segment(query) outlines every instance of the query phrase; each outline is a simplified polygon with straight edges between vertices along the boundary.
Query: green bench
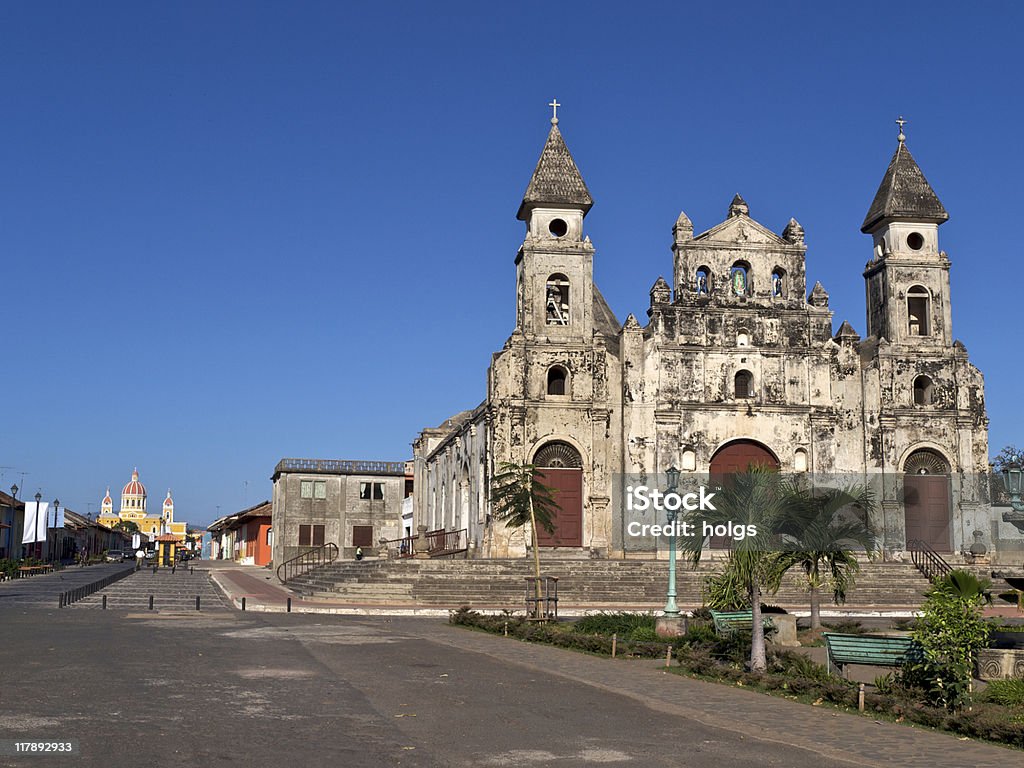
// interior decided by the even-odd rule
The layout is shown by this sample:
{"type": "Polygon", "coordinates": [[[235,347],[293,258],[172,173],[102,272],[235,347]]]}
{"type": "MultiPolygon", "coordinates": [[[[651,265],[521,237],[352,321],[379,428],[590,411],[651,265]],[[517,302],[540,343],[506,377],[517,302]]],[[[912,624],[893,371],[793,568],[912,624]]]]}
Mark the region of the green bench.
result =
{"type": "MultiPolygon", "coordinates": [[[[730,634],[736,631],[752,631],[753,623],[752,610],[721,612],[712,610],[711,613],[716,631],[720,634],[730,634]]],[[[767,629],[773,626],[769,616],[762,616],[762,625],[767,629]]]]}
{"type": "Polygon", "coordinates": [[[854,664],[887,667],[897,667],[902,665],[915,646],[913,640],[906,636],[891,636],[860,634],[846,634],[825,632],[823,636],[826,642],[827,652],[826,666],[830,674],[833,664],[838,667],[841,673],[845,673],[844,667],[854,664]]]}

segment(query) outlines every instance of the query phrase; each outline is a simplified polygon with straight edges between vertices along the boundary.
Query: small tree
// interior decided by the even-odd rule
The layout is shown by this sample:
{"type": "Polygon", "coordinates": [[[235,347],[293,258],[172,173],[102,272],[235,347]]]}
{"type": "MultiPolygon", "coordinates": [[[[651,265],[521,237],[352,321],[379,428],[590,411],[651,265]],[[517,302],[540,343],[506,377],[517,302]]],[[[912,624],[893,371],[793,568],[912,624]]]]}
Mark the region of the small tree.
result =
{"type": "Polygon", "coordinates": [[[935,585],[927,594],[913,637],[921,650],[910,657],[903,670],[903,680],[906,684],[923,689],[928,703],[954,711],[962,708],[968,700],[977,656],[987,645],[990,626],[981,618],[984,601],[983,589],[973,589],[962,579],[953,581],[948,578],[935,585]]]}
{"type": "Polygon", "coordinates": [[[995,473],[1000,473],[1005,469],[1007,465],[1013,462],[1024,462],[1024,450],[1017,448],[1014,444],[1010,444],[1003,447],[1001,451],[992,458],[993,469],[995,473]]]}
{"type": "MultiPolygon", "coordinates": [[[[729,476],[722,489],[715,494],[713,510],[707,509],[690,516],[696,532],[703,532],[704,526],[731,525],[734,531],[743,529],[743,538],[734,537],[727,570],[749,597],[753,620],[750,665],[752,671],[761,672],[767,668],[765,640],[761,609],[761,597],[764,592],[773,593],[779,586],[780,576],[773,548],[774,533],[786,517],[787,506],[791,501],[791,494],[778,472],[764,467],[751,466],[748,471],[729,476]]],[[[683,538],[683,546],[688,548],[694,565],[699,562],[703,551],[703,537],[696,535],[683,538]]]]}
{"type": "Polygon", "coordinates": [[[867,526],[866,515],[874,506],[870,492],[862,486],[814,491],[792,487],[787,507],[788,517],[781,531],[785,536],[781,551],[776,558],[776,564],[782,574],[795,567],[803,571],[809,591],[812,629],[821,629],[820,607],[822,587],[831,587],[833,600],[837,605],[845,602],[846,593],[853,585],[859,566],[854,551],[860,549],[871,555],[875,550],[876,539],[867,526]],[[855,506],[864,512],[864,517],[844,515],[844,510],[855,506]]]}
{"type": "Polygon", "coordinates": [[[557,503],[554,498],[555,491],[536,479],[536,467],[530,464],[519,464],[504,462],[499,466],[499,473],[494,477],[490,499],[492,504],[492,518],[503,523],[510,528],[521,528],[529,523],[533,550],[536,601],[534,616],[540,618],[542,590],[538,535],[538,525],[542,526],[549,534],[555,531],[553,519],[558,509],[557,503]]]}
{"type": "Polygon", "coordinates": [[[120,520],[112,526],[112,530],[121,530],[127,533],[134,534],[139,532],[139,527],[133,520],[120,520]]]}

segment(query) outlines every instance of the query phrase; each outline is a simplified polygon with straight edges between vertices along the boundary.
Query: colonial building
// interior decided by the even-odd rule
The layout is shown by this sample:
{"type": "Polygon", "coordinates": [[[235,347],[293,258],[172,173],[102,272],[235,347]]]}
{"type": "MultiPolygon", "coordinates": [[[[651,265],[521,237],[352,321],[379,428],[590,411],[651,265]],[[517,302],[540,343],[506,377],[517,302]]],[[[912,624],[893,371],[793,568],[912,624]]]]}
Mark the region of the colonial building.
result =
{"type": "Polygon", "coordinates": [[[145,487],[139,480],[139,474],[137,468],[133,471],[131,480],[123,487],[118,514],[114,513],[109,487],[101,503],[101,510],[98,520],[101,524],[112,527],[121,521],[132,521],[138,526],[140,533],[145,534],[151,541],[161,534],[175,535],[182,542],[186,539],[187,523],[174,521],[174,502],[169,488],[159,514],[148,514],[147,509],[147,492],[145,487]]]}
{"type": "Polygon", "coordinates": [[[714,477],[758,463],[794,473],[840,474],[876,488],[877,509],[870,521],[890,557],[900,557],[912,540],[923,540],[940,552],[959,553],[979,539],[998,555],[1024,551],[1022,533],[993,512],[988,501],[988,445],[983,378],[952,331],[949,257],[940,247],[939,227],[949,216],[908,150],[903,133],[865,219],[867,322],[863,339],[847,321],[835,329],[827,291],[820,283],[808,284],[804,229],[792,218],[779,234],[755,220],[739,194],[729,204],[724,221],[700,232],[683,212],[672,227],[672,283],[659,277],[652,285],[645,326],[632,315],[620,323],[592,279],[595,249],[584,227],[593,200],[554,120],[518,213],[527,233],[515,257],[516,328],[489,364],[485,401],[436,428],[424,429],[415,441],[415,520],[428,528],[469,529],[470,545],[485,557],[521,554],[526,536],[490,522],[488,484],[501,462],[531,463],[543,469],[546,482],[557,489],[560,508],[554,535],[541,534],[540,544],[596,556],[627,557],[620,479],[624,476],[654,477],[670,466],[714,477]]]}
{"type": "Polygon", "coordinates": [[[412,477],[407,476],[406,462],[321,460],[310,459],[281,459],[273,473],[272,520],[272,561],[277,565],[308,550],[328,544],[336,544],[342,557],[351,558],[359,547],[366,556],[375,555],[381,540],[397,540],[403,535],[402,520],[403,501],[411,492],[412,477]]]}

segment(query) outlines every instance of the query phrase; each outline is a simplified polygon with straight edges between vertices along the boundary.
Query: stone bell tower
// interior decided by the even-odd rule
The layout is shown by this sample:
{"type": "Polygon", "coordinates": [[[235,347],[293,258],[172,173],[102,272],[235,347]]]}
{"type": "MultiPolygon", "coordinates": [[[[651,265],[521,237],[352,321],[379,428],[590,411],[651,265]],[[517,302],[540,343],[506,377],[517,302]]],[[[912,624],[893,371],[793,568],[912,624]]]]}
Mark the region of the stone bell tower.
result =
{"type": "Polygon", "coordinates": [[[589,341],[593,331],[592,307],[593,263],[593,246],[583,232],[584,217],[593,205],[593,200],[561,135],[556,116],[551,118],[551,129],[517,214],[527,225],[526,237],[517,255],[517,329],[529,338],[544,338],[562,342],[572,340],[589,341]]]}
{"type": "Polygon", "coordinates": [[[945,252],[939,249],[938,227],[948,219],[948,214],[908,150],[901,117],[898,145],[864,221],[861,231],[873,237],[873,255],[864,272],[867,294],[867,333],[894,344],[940,349],[949,347],[952,343],[949,276],[950,262],[945,252]]]}

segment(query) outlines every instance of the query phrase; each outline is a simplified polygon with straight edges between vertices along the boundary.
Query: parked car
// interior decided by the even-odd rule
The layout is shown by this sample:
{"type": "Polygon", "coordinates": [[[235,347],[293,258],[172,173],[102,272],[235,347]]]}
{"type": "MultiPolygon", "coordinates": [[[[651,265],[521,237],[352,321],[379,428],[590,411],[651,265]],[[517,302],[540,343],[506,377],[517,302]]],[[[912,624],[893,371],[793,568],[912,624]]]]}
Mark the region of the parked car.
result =
{"type": "Polygon", "coordinates": [[[125,553],[121,550],[108,550],[105,555],[106,562],[124,562],[125,558],[125,553]]]}
{"type": "Polygon", "coordinates": [[[156,550],[147,550],[145,556],[145,560],[152,560],[156,558],[157,554],[156,550]]]}

